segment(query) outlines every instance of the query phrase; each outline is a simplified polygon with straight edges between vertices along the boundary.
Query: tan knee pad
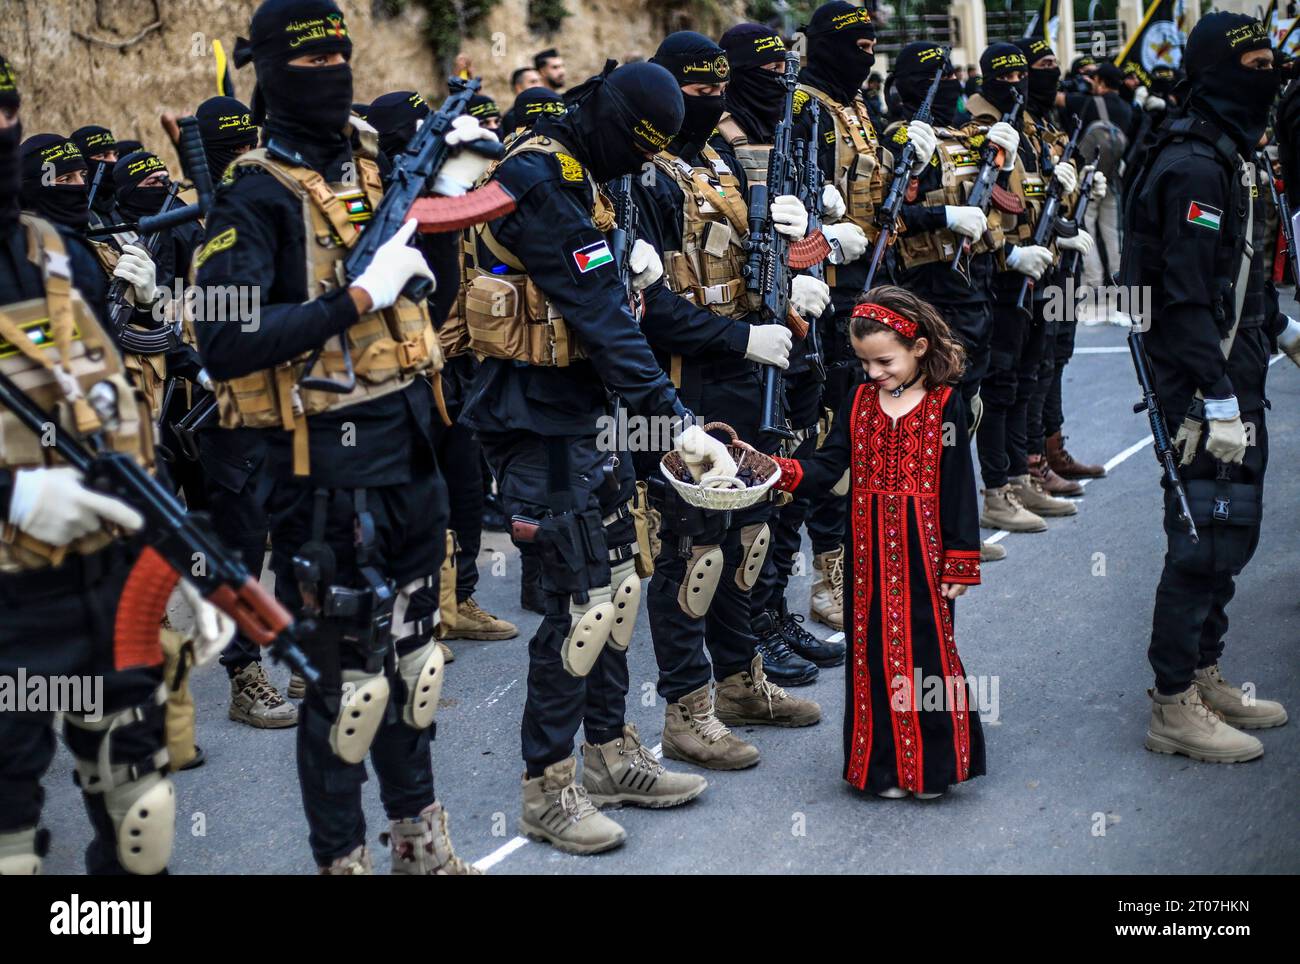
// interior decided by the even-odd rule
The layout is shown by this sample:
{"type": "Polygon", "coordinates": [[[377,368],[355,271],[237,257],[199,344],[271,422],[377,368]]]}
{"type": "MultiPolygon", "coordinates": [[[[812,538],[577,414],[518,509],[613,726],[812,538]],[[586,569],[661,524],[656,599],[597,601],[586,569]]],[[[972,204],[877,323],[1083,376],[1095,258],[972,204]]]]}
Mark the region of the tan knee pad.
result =
{"type": "Polygon", "coordinates": [[[707,612],[721,578],[723,567],[723,553],[720,546],[697,545],[692,547],[691,556],[687,562],[685,575],[678,594],[679,606],[686,614],[695,618],[702,618],[707,612]]]}
{"type": "Polygon", "coordinates": [[[562,647],[562,662],[566,671],[577,678],[588,675],[609,639],[615,623],[615,606],[612,600],[612,586],[607,586],[589,591],[588,603],[580,604],[570,599],[570,628],[562,647]]]}
{"type": "Polygon", "coordinates": [[[771,537],[769,525],[765,522],[742,527],[741,536],[742,560],[735,573],[735,583],[743,592],[749,592],[757,582],[770,546],[771,537]]]}
{"type": "Polygon", "coordinates": [[[402,714],[403,722],[413,729],[422,730],[430,727],[435,717],[443,681],[444,658],[436,640],[430,640],[427,644],[398,659],[398,671],[406,687],[406,699],[402,714]]]}
{"type": "Polygon", "coordinates": [[[338,716],[331,728],[329,737],[331,749],[337,757],[347,763],[359,763],[364,759],[383,718],[390,691],[387,678],[383,674],[373,675],[360,670],[342,670],[343,693],[338,716]]]}
{"type": "Polygon", "coordinates": [[[614,608],[614,624],[609,636],[609,645],[619,650],[625,650],[630,644],[634,630],[640,603],[642,588],[641,578],[638,572],[636,559],[628,559],[613,567],[611,583],[614,608]]]}
{"type": "Polygon", "coordinates": [[[155,874],[165,869],[172,852],[175,821],[175,793],[171,781],[155,771],[135,781],[122,783],[105,792],[105,803],[116,832],[118,859],[124,868],[134,874],[155,874]]]}
{"type": "Polygon", "coordinates": [[[30,827],[15,831],[0,833],[0,876],[35,875],[40,873],[42,861],[37,851],[37,827],[30,827]]]}

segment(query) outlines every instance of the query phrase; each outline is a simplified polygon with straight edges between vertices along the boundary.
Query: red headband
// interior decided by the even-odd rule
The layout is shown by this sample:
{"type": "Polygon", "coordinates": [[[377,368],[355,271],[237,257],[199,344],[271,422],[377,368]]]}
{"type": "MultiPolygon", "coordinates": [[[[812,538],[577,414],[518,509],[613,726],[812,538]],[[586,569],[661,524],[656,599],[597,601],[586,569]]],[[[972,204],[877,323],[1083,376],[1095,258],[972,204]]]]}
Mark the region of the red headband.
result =
{"type": "Polygon", "coordinates": [[[886,325],[903,337],[909,340],[916,339],[917,325],[915,321],[910,320],[895,312],[879,304],[865,302],[856,305],[851,313],[853,318],[866,318],[886,325]]]}

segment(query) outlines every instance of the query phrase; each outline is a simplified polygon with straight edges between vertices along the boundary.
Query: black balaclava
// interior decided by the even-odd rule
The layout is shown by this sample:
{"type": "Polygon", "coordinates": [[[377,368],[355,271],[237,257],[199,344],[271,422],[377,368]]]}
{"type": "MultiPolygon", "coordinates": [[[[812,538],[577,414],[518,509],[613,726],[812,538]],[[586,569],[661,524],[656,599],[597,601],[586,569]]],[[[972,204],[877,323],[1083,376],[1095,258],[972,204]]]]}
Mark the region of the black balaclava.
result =
{"type": "Polygon", "coordinates": [[[119,159],[113,169],[113,178],[118,209],[130,220],[137,220],[142,217],[158,213],[168,190],[167,186],[139,187],[140,182],[158,171],[166,172],[166,167],[156,155],[143,151],[138,151],[119,159]]]}
{"type": "MultiPolygon", "coordinates": [[[[667,35],[649,62],[665,67],[681,87],[695,83],[713,85],[725,84],[730,76],[730,67],[723,49],[706,36],[692,31],[680,31],[667,35]]],[[[688,95],[683,92],[684,115],[681,127],[670,148],[673,153],[684,158],[693,157],[707,141],[715,129],[724,109],[724,98],[721,94],[709,96],[688,95]]]]}
{"type": "Polygon", "coordinates": [[[76,171],[86,171],[86,164],[74,142],[60,135],[46,133],[32,136],[22,143],[20,150],[22,177],[21,197],[23,209],[64,227],[80,232],[85,231],[89,219],[87,185],[59,185],[53,183],[53,178],[76,171]]]}
{"type": "Polygon", "coordinates": [[[1035,116],[1042,118],[1047,116],[1053,108],[1061,77],[1061,72],[1059,66],[1052,68],[1035,68],[1035,64],[1042,59],[1055,56],[1053,49],[1048,42],[1040,38],[1023,38],[1015,41],[1027,60],[1028,68],[1027,106],[1035,116]]]}
{"type": "Polygon", "coordinates": [[[785,90],[779,74],[764,68],[767,64],[783,62],[787,48],[780,34],[769,27],[754,23],[742,23],[731,28],[722,35],[720,42],[731,68],[731,78],[724,93],[724,106],[744,131],[752,143],[764,144],[772,142],[776,125],[780,120],[785,90]]]}
{"type": "Polygon", "coordinates": [[[1265,71],[1249,69],[1240,65],[1241,54],[1271,47],[1268,34],[1258,20],[1242,14],[1215,12],[1205,16],[1196,24],[1188,37],[1183,60],[1190,84],[1189,107],[1206,115],[1232,137],[1244,155],[1250,156],[1268,124],[1269,112],[1278,89],[1278,73],[1276,69],[1265,71]]]}
{"type": "Polygon", "coordinates": [[[990,45],[982,54],[980,60],[980,69],[983,80],[979,93],[1002,113],[1006,113],[1015,103],[1013,91],[1018,89],[1022,97],[1027,97],[1029,81],[1026,56],[1013,42],[997,42],[990,45]],[[1001,79],[998,75],[1018,69],[1022,74],[1022,79],[1014,84],[1001,79]]]}
{"type": "Polygon", "coordinates": [[[510,112],[516,127],[533,128],[541,117],[552,116],[558,117],[564,115],[567,109],[564,99],[548,87],[533,87],[525,90],[518,95],[510,112]]]}
{"type": "Polygon", "coordinates": [[[78,147],[87,165],[87,182],[92,184],[99,169],[104,168],[99,187],[94,200],[95,211],[103,217],[111,210],[114,194],[114,188],[111,173],[114,162],[93,159],[93,155],[117,150],[117,142],[110,130],[102,126],[88,125],[72,132],[70,138],[78,147]]]}
{"type": "MultiPolygon", "coordinates": [[[[891,77],[893,89],[898,92],[907,119],[911,119],[919,108],[933,82],[935,70],[942,65],[945,76],[955,71],[945,49],[934,41],[915,41],[905,45],[895,58],[891,77]]],[[[931,106],[933,126],[947,126],[955,117],[958,98],[961,92],[961,82],[954,78],[941,79],[931,106]]]]}
{"type": "MultiPolygon", "coordinates": [[[[342,13],[333,0],[264,0],[253,16],[250,27],[251,39],[238,39],[233,57],[237,67],[253,62],[258,80],[252,96],[252,123],[264,125],[267,138],[280,138],[297,147],[314,146],[330,151],[347,147],[348,139],[344,132],[351,112],[353,88],[350,62],[330,67],[289,66],[289,61],[301,56],[339,52],[349,61],[353,45],[342,13]]],[[[310,151],[319,160],[325,152],[310,151]]]]}
{"type": "Polygon", "coordinates": [[[246,149],[257,144],[259,130],[251,121],[251,109],[236,98],[217,96],[209,99],[200,104],[195,113],[203,143],[210,174],[214,181],[219,181],[230,164],[246,149]]]}
{"type": "Polygon", "coordinates": [[[470,98],[467,109],[467,113],[481,121],[493,118],[500,118],[501,113],[497,104],[492,97],[481,94],[475,94],[470,98]]]}
{"type": "Polygon", "coordinates": [[[569,110],[563,117],[547,117],[538,122],[535,129],[540,134],[553,131],[560,141],[580,155],[597,181],[603,183],[620,176],[638,171],[647,161],[647,157],[667,148],[680,129],[684,114],[683,96],[676,81],[668,71],[656,64],[641,62],[615,68],[615,61],[607,61],[603,72],[564,94],[569,110]]]}
{"type": "Polygon", "coordinates": [[[1181,78],[1181,73],[1178,69],[1166,66],[1160,66],[1153,69],[1151,73],[1152,82],[1150,86],[1150,93],[1166,99],[1171,93],[1181,78]]]}
{"type": "Polygon", "coordinates": [[[413,91],[395,91],[380,96],[369,107],[365,118],[379,133],[379,147],[388,157],[393,158],[409,144],[416,132],[417,123],[430,114],[430,108],[421,95],[413,91]]]}
{"type": "Polygon", "coordinates": [[[827,93],[840,104],[851,104],[858,95],[874,64],[874,55],[865,52],[856,45],[858,40],[875,38],[875,28],[866,9],[840,0],[821,5],[813,14],[803,31],[807,39],[807,66],[801,71],[800,80],[827,93]]]}
{"type": "MultiPolygon", "coordinates": [[[[0,132],[0,226],[11,224],[18,218],[21,209],[20,198],[22,187],[22,168],[20,154],[22,135],[21,120],[16,120],[0,132]]],[[[19,109],[21,100],[15,77],[7,60],[0,54],[0,110],[15,111],[19,109]]]]}

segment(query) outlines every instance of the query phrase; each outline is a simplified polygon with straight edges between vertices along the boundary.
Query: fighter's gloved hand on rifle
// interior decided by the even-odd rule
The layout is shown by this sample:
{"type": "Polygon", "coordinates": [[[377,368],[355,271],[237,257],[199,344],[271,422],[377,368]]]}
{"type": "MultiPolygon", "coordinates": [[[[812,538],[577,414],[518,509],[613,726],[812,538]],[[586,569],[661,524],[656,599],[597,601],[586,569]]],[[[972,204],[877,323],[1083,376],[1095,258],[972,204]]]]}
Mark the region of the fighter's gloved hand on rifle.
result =
{"type": "Polygon", "coordinates": [[[1279,347],[1296,365],[1300,367],[1300,321],[1287,315],[1287,325],[1278,338],[1279,347]]]}
{"type": "MultiPolygon", "coordinates": [[[[1105,175],[1100,172],[1096,172],[1093,176],[1091,191],[1091,200],[1100,202],[1106,195],[1107,191],[1107,181],[1105,175]]],[[[1086,165],[1080,173],[1080,179],[1085,178],[1093,169],[1095,165],[1086,165]]]]}
{"type": "Polygon", "coordinates": [[[462,115],[454,119],[446,136],[446,143],[449,147],[462,146],[443,165],[435,179],[432,189],[434,193],[446,196],[460,196],[467,193],[492,163],[492,159],[474,150],[473,145],[475,141],[495,141],[496,137],[493,132],[481,126],[476,118],[468,115],[462,115]]]}
{"type": "Polygon", "coordinates": [[[1063,193],[1069,194],[1074,192],[1078,184],[1078,176],[1072,161],[1067,161],[1056,166],[1053,170],[1053,177],[1061,186],[1063,193]]]}
{"type": "Polygon", "coordinates": [[[750,326],[744,357],[748,360],[765,365],[773,365],[783,370],[788,368],[790,351],[792,344],[792,334],[785,324],[763,324],[750,326]]]}
{"type": "Polygon", "coordinates": [[[1205,398],[1204,404],[1208,433],[1206,448],[1210,455],[1221,462],[1239,464],[1243,461],[1247,446],[1244,426],[1241,419],[1238,401],[1234,395],[1224,399],[1205,398]]]}
{"type": "Polygon", "coordinates": [[[699,425],[691,425],[675,441],[675,447],[680,451],[683,461],[697,484],[704,484],[714,477],[730,477],[735,476],[737,469],[736,463],[723,443],[709,435],[699,425]]]}
{"type": "Polygon", "coordinates": [[[632,286],[634,291],[639,292],[651,286],[663,276],[664,269],[661,257],[652,245],[641,239],[636,239],[628,261],[632,274],[632,286]]]}
{"type": "Polygon", "coordinates": [[[166,626],[193,644],[194,665],[204,665],[221,652],[233,637],[236,627],[233,620],[204,599],[196,587],[183,578],[177,584],[165,608],[166,626]]]}
{"type": "Polygon", "coordinates": [[[823,213],[823,223],[835,222],[841,219],[846,212],[846,203],[838,190],[833,184],[826,184],[823,189],[822,199],[823,213]]]}
{"type": "Polygon", "coordinates": [[[1066,250],[1072,250],[1080,252],[1082,256],[1086,256],[1094,248],[1094,241],[1089,233],[1080,229],[1074,237],[1057,237],[1056,242],[1059,249],[1066,250]]]}
{"type": "Polygon", "coordinates": [[[807,212],[797,197],[790,195],[779,195],[771,201],[769,211],[775,230],[784,235],[793,239],[802,239],[807,232],[808,216],[807,212]]]}
{"type": "Polygon", "coordinates": [[[981,237],[987,229],[987,217],[979,207],[945,205],[944,210],[947,228],[957,234],[973,240],[981,237]]]}
{"type": "Polygon", "coordinates": [[[62,546],[99,529],[105,521],[129,531],[138,530],[143,524],[143,518],[136,510],[118,500],[88,488],[83,483],[81,473],[69,466],[48,468],[22,469],[15,471],[8,513],[8,521],[32,537],[48,544],[62,546]]]}
{"type": "Polygon", "coordinates": [[[911,174],[915,176],[921,173],[928,166],[936,148],[937,138],[932,127],[925,122],[913,120],[907,123],[907,140],[915,145],[916,152],[911,174]]]}
{"type": "Polygon", "coordinates": [[[811,323],[825,311],[831,300],[830,288],[823,281],[807,275],[797,275],[792,278],[789,303],[800,316],[811,323]]]}
{"type": "Polygon", "coordinates": [[[1161,111],[1167,109],[1167,102],[1162,98],[1156,95],[1152,95],[1148,97],[1143,105],[1143,110],[1149,112],[1161,111]]]}
{"type": "Polygon", "coordinates": [[[1054,257],[1048,248],[1035,245],[1020,245],[1012,248],[1008,254],[1006,261],[1008,268],[1038,280],[1051,265],[1054,257]]]}
{"type": "Polygon", "coordinates": [[[370,263],[350,287],[354,289],[360,289],[369,297],[372,311],[392,306],[411,277],[420,276],[436,284],[436,280],[422,253],[407,244],[418,224],[415,218],[407,221],[389,240],[379,247],[370,263]]]}
{"type": "Polygon", "coordinates": [[[863,230],[857,225],[850,222],[844,222],[837,224],[823,225],[821,229],[823,235],[831,247],[830,262],[837,265],[850,263],[862,257],[868,249],[868,240],[863,230]]]}
{"type": "Polygon", "coordinates": [[[122,248],[122,253],[113,271],[113,277],[122,279],[130,285],[130,293],[132,301],[137,307],[146,308],[152,304],[157,292],[156,283],[156,266],[145,248],[132,244],[125,244],[122,248]]]}
{"type": "Polygon", "coordinates": [[[1004,159],[1001,169],[1007,172],[1014,167],[1017,155],[1019,140],[1019,133],[1008,123],[998,121],[989,128],[986,139],[1004,149],[1004,159]]]}

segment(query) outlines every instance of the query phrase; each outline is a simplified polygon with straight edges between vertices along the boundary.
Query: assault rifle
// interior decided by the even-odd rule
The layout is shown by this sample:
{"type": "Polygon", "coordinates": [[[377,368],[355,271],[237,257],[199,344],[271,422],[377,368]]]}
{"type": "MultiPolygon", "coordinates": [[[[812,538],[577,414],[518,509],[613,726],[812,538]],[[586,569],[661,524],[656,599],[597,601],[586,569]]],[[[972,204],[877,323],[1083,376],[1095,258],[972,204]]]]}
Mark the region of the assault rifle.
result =
{"type": "MultiPolygon", "coordinates": [[[[982,148],[979,171],[967,200],[967,206],[977,207],[987,216],[998,192],[1004,195],[1008,193],[997,183],[1002,171],[1002,165],[1005,159],[1003,148],[988,140],[982,148]]],[[[1000,122],[1007,123],[1018,128],[1017,120],[1024,104],[1024,99],[1018,88],[1012,88],[1014,103],[1001,117],[1000,122]]],[[[971,240],[965,237],[952,259],[951,268],[969,274],[963,268],[963,259],[968,259],[972,248],[971,240]]],[[[1002,198],[1002,206],[1013,208],[1019,200],[1013,195],[1008,198],[1002,198]]],[[[1021,202],[1019,209],[1024,210],[1021,202]]]]}
{"type": "MultiPolygon", "coordinates": [[[[1034,231],[1032,244],[1047,248],[1056,237],[1076,237],[1079,229],[1077,221],[1064,218],[1058,216],[1063,189],[1059,181],[1051,175],[1055,165],[1051,164],[1047,142],[1045,137],[1042,144],[1044,161],[1040,165],[1042,175],[1051,179],[1046,191],[1046,200],[1034,231]]],[[[1081,118],[1076,120],[1073,132],[1062,153],[1059,164],[1064,164],[1071,161],[1075,152],[1082,125],[1081,118]]],[[[1025,274],[1017,301],[1017,308],[1025,313],[1030,311],[1028,300],[1035,283],[1033,278],[1025,274]]]]}
{"type": "MultiPolygon", "coordinates": [[[[807,106],[811,124],[811,133],[809,139],[796,142],[795,152],[800,161],[800,199],[808,213],[808,235],[812,235],[821,229],[824,215],[823,184],[818,158],[820,139],[820,104],[815,100],[810,100],[807,106]]],[[[826,369],[821,345],[818,319],[811,317],[808,321],[807,346],[805,356],[812,368],[818,381],[825,381],[826,369]]],[[[825,278],[824,260],[819,260],[806,270],[810,276],[824,282],[825,278]]]]}
{"type": "MultiPolygon", "coordinates": [[[[1094,181],[1096,173],[1096,166],[1102,150],[1098,148],[1091,162],[1087,167],[1087,172],[1080,183],[1079,192],[1080,196],[1075,208],[1073,220],[1080,230],[1084,229],[1085,216],[1090,205],[1094,181]]],[[[1062,261],[1062,269],[1067,276],[1072,276],[1078,271],[1082,254],[1078,250],[1067,252],[1062,261]]]]}
{"type": "Polygon", "coordinates": [[[1186,525],[1190,539],[1196,544],[1199,539],[1179,470],[1176,456],[1150,371],[1150,366],[1141,332],[1134,327],[1126,337],[1143,397],[1133,408],[1134,413],[1146,412],[1151,429],[1155,454],[1163,469],[1165,480],[1177,499],[1179,518],[1186,525]]]}

